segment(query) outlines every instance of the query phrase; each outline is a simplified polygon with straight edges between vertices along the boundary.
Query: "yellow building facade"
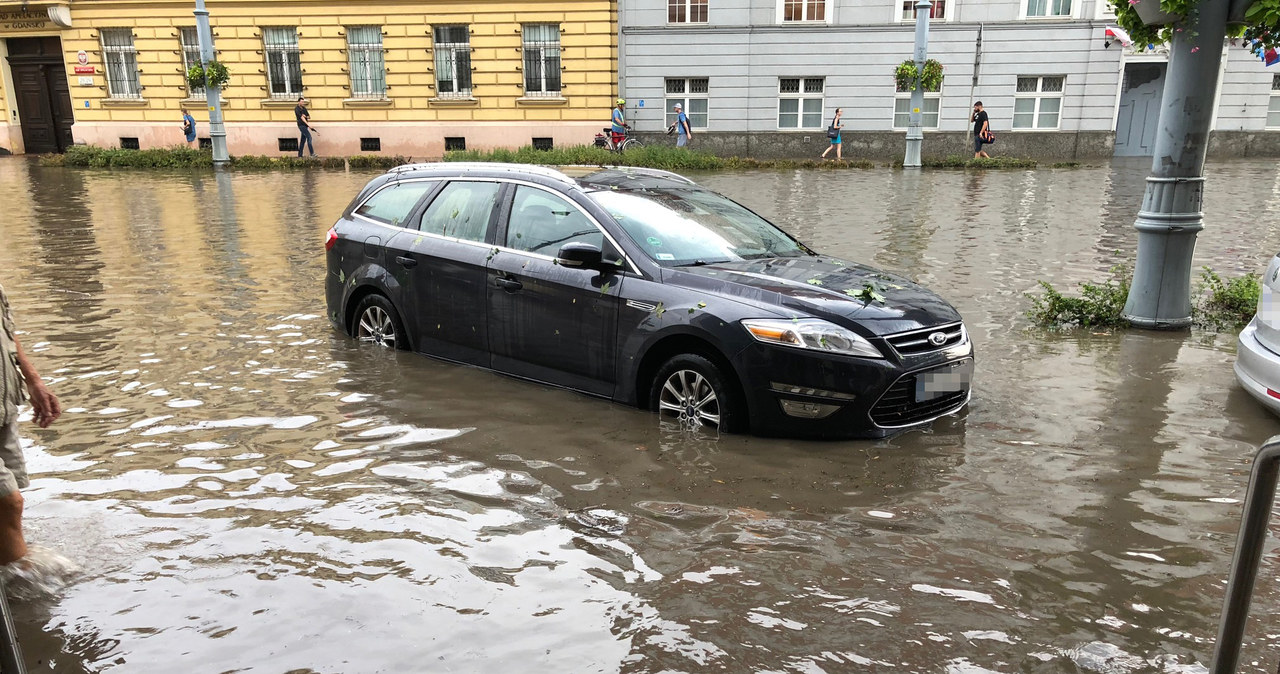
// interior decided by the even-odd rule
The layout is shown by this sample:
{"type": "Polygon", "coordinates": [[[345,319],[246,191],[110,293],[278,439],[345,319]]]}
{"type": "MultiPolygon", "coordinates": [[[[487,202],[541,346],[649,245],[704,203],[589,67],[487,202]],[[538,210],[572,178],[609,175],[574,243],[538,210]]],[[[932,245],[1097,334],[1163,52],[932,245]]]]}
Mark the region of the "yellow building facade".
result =
{"type": "MultiPolygon", "coordinates": [[[[400,0],[207,0],[217,57],[231,76],[221,95],[229,151],[234,155],[294,153],[299,136],[294,111],[299,95],[308,98],[317,151],[324,156],[376,153],[438,158],[447,149],[586,144],[607,123],[617,92],[617,0],[427,2],[400,0]]],[[[202,90],[188,88],[184,69],[199,59],[193,1],[55,0],[48,2],[0,1],[1,110],[0,147],[14,153],[61,151],[74,142],[109,147],[163,147],[183,144],[182,114],[188,110],[197,121],[197,136],[208,138],[208,103],[202,90]]]]}

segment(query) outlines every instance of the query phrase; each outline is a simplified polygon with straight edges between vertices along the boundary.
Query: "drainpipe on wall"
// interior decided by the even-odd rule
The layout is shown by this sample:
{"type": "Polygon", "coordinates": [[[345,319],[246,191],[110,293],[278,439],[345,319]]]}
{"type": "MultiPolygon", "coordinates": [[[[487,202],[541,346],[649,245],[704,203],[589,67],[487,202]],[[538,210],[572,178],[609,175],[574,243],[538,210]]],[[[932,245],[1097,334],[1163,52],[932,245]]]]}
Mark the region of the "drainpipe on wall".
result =
{"type": "Polygon", "coordinates": [[[973,73],[971,83],[969,107],[971,108],[974,102],[974,95],[979,78],[979,72],[981,63],[983,23],[979,23],[975,46],[975,51],[973,73]]]}
{"type": "Polygon", "coordinates": [[[630,97],[626,95],[625,82],[626,77],[625,72],[625,40],[623,10],[620,0],[614,0],[613,4],[614,6],[618,24],[617,45],[617,66],[618,80],[617,84],[618,90],[618,97],[630,100],[630,97]]]}

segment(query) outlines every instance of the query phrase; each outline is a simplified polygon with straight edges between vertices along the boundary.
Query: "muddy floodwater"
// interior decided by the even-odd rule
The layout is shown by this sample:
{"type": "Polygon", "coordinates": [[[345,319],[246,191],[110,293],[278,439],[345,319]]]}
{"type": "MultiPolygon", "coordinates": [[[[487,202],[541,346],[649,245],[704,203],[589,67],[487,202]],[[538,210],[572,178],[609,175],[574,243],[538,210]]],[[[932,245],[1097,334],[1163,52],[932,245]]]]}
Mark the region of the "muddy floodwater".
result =
{"type": "MultiPolygon", "coordinates": [[[[419,672],[1200,672],[1210,661],[1252,453],[1280,424],[1234,384],[1235,334],[1033,330],[1024,313],[1038,279],[1073,287],[1132,257],[1147,161],[1062,170],[905,173],[891,170],[723,173],[695,178],[773,219],[819,250],[909,275],[948,298],[963,314],[978,351],[973,400],[968,412],[886,440],[819,443],[734,436],[687,436],[642,411],[473,369],[361,345],[335,333],[323,315],[323,234],[370,174],[327,172],[210,174],[74,171],[0,159],[0,273],[28,350],[68,411],[50,430],[23,425],[33,480],[27,497],[29,539],[73,559],[81,571],[54,595],[13,602],[29,671],[414,673],[419,672]]],[[[1211,163],[1196,261],[1226,275],[1261,271],[1280,247],[1280,172],[1273,162],[1211,163]]],[[[1240,671],[1273,672],[1280,660],[1280,562],[1270,548],[1261,571],[1240,671]]]]}

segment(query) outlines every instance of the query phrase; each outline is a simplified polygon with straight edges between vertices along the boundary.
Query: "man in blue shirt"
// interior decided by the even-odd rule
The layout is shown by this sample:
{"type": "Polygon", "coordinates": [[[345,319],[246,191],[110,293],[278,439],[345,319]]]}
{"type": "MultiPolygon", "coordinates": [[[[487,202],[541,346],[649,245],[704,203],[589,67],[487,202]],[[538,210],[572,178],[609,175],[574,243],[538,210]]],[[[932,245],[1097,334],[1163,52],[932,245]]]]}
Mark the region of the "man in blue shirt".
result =
{"type": "Polygon", "coordinates": [[[677,134],[677,147],[686,147],[692,135],[689,119],[683,111],[681,102],[674,105],[674,110],[677,114],[676,126],[677,134]]]}
{"type": "Polygon", "coordinates": [[[617,99],[617,105],[612,114],[612,125],[611,130],[612,140],[615,147],[620,146],[625,136],[625,129],[629,128],[625,120],[625,99],[617,99]]]}

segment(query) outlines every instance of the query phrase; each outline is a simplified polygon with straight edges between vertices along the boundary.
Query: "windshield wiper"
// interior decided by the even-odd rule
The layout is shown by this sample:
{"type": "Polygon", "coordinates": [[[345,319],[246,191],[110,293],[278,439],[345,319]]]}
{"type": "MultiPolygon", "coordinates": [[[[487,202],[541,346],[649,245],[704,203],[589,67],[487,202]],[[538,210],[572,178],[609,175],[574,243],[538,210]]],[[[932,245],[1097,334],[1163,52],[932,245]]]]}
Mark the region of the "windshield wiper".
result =
{"type": "Polygon", "coordinates": [[[732,261],[730,260],[717,260],[709,261],[701,259],[697,259],[690,262],[678,264],[673,266],[677,267],[700,266],[705,266],[711,264],[717,264],[732,261]]]}

